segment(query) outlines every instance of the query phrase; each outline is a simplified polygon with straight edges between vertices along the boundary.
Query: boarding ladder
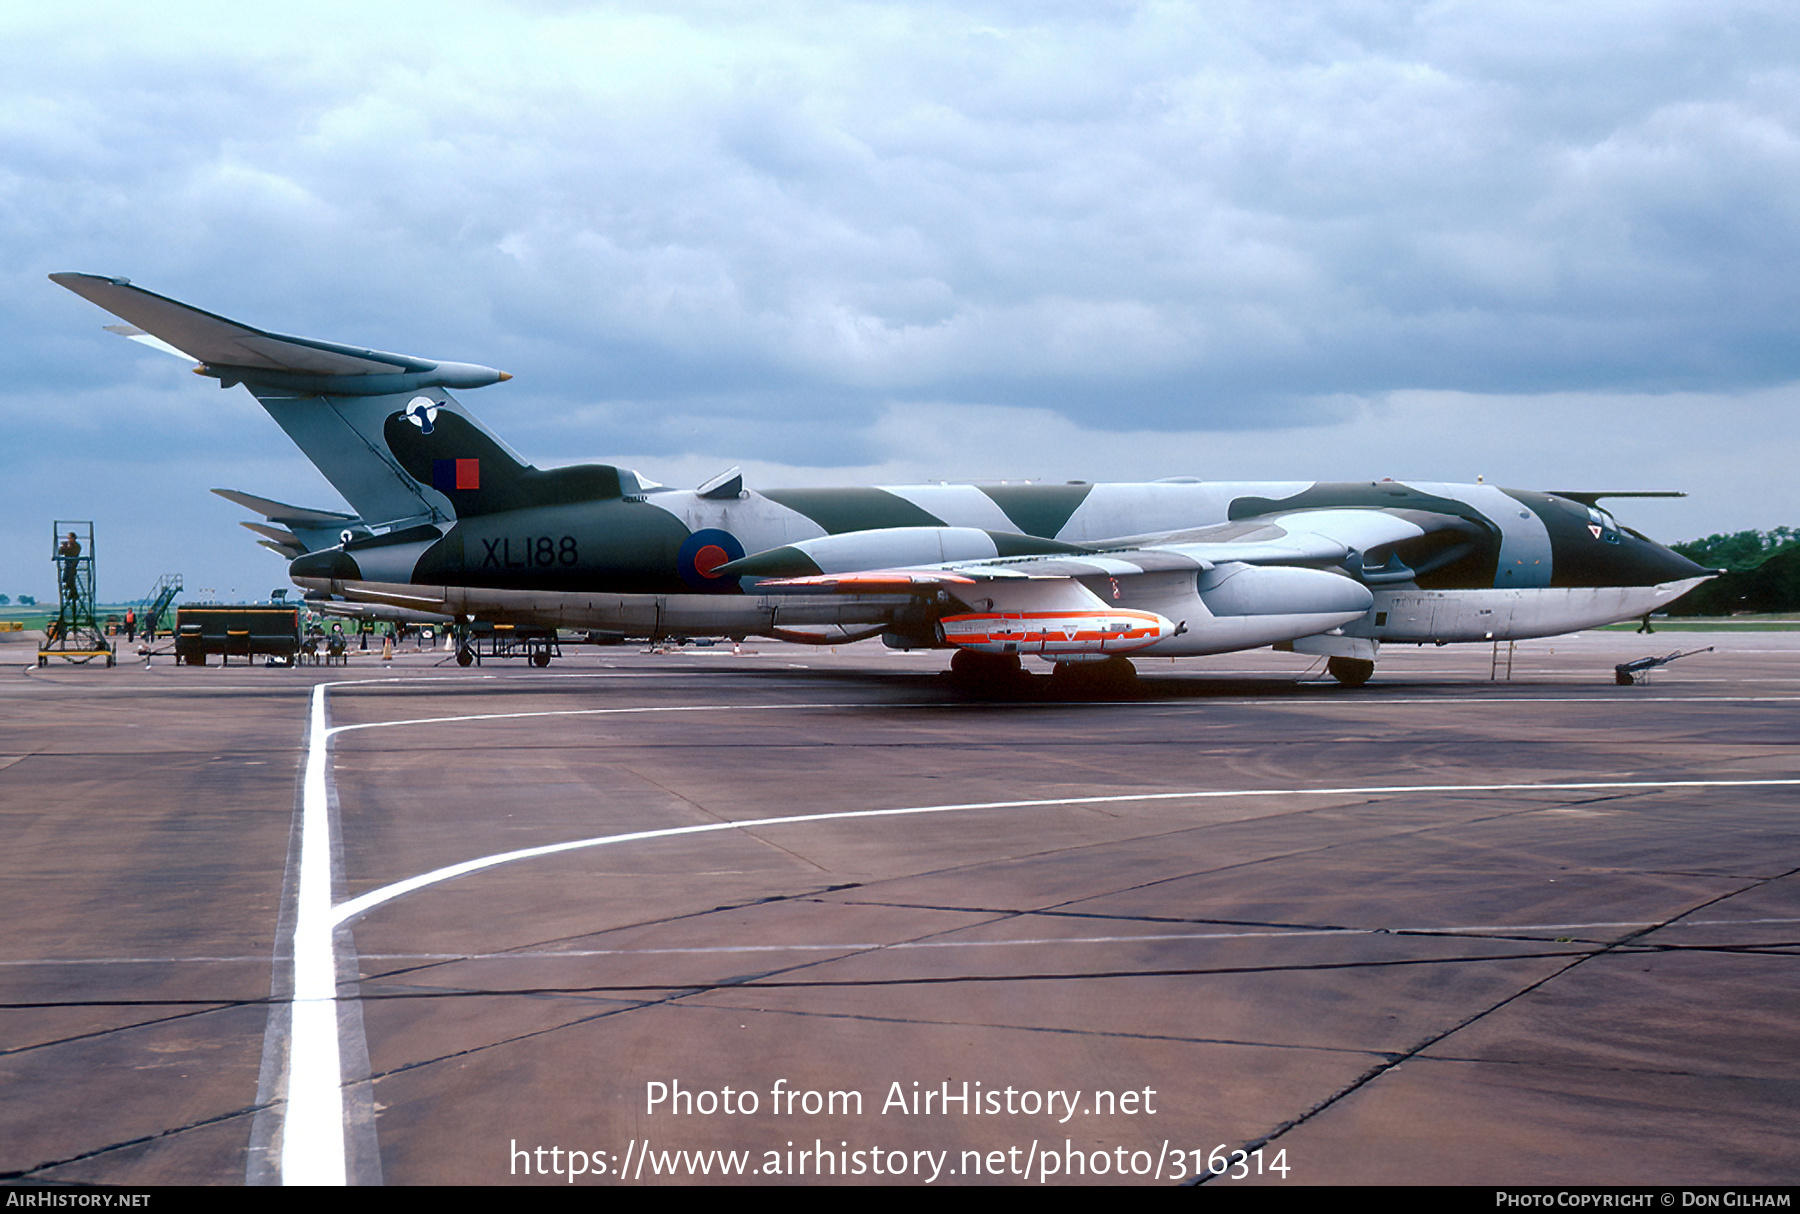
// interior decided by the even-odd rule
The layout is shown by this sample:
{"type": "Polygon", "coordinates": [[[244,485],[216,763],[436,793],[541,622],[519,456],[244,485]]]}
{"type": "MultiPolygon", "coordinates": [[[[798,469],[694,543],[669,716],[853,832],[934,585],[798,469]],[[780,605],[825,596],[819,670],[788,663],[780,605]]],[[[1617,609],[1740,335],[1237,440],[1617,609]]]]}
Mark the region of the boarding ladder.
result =
{"type": "Polygon", "coordinates": [[[172,626],[164,626],[163,619],[184,587],[181,573],[163,574],[143,600],[143,605],[139,614],[139,627],[148,639],[153,639],[156,632],[169,633],[173,631],[172,626]]]}

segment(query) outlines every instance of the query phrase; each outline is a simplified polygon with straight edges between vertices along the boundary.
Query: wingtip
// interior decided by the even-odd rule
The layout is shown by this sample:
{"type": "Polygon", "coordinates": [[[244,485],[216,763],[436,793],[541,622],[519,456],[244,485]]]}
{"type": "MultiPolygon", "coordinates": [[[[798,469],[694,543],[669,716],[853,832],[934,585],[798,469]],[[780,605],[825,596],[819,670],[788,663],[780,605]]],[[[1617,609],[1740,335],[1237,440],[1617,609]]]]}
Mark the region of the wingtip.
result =
{"type": "Polygon", "coordinates": [[[47,275],[49,280],[68,288],[72,282],[80,280],[96,280],[119,286],[131,286],[130,279],[123,277],[98,275],[76,272],[58,272],[47,275]]]}

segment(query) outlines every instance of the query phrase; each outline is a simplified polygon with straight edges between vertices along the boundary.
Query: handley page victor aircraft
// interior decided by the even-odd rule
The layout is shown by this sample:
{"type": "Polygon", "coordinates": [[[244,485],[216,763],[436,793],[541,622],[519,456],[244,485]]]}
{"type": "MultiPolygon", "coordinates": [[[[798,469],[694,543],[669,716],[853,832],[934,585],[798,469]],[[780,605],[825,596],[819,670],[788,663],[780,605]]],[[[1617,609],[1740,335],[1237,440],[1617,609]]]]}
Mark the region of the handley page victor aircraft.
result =
{"type": "Polygon", "coordinates": [[[1279,644],[1329,658],[1329,670],[1347,684],[1368,679],[1381,642],[1484,641],[1549,635],[1644,615],[1712,574],[1618,523],[1597,501],[1633,493],[1516,491],[1483,484],[1360,482],[932,485],[750,491],[735,468],[690,491],[665,487],[608,464],[540,469],[523,461],[466,412],[450,393],[511,378],[488,367],[423,359],[259,331],[107,277],[56,273],[51,279],[128,322],[112,330],[198,362],[198,374],[248,388],[357,513],[302,512],[337,538],[297,542],[289,575],[309,592],[451,616],[643,636],[722,635],[837,642],[879,636],[892,647],[955,649],[954,668],[975,673],[1017,671],[1019,655],[1123,667],[1123,655],[1191,656],[1279,644]]]}

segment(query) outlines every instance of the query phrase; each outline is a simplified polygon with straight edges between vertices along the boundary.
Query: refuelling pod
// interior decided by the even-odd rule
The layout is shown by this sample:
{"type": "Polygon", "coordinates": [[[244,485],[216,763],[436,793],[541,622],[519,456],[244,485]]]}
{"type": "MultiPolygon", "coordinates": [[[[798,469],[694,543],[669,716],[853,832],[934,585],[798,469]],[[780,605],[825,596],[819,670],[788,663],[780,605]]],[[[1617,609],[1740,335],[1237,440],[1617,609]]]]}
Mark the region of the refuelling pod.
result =
{"type": "Polygon", "coordinates": [[[1113,608],[1088,611],[986,612],[945,617],[938,624],[944,640],[960,648],[990,654],[1028,654],[1055,657],[1082,655],[1101,656],[1130,653],[1177,634],[1178,626],[1156,613],[1113,608]]]}

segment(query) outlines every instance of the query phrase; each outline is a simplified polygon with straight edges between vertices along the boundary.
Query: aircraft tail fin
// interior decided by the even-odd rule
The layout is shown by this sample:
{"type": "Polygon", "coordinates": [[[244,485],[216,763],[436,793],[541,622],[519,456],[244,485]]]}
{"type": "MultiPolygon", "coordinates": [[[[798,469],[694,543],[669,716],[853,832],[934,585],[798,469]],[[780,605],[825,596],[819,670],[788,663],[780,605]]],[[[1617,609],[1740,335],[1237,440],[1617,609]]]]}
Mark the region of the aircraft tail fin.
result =
{"type": "Polygon", "coordinates": [[[532,507],[561,505],[638,494],[642,486],[633,472],[608,465],[588,464],[544,470],[525,463],[464,413],[433,409],[417,398],[404,411],[388,416],[383,427],[384,442],[408,474],[449,499],[457,517],[470,517],[532,507]]]}

